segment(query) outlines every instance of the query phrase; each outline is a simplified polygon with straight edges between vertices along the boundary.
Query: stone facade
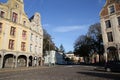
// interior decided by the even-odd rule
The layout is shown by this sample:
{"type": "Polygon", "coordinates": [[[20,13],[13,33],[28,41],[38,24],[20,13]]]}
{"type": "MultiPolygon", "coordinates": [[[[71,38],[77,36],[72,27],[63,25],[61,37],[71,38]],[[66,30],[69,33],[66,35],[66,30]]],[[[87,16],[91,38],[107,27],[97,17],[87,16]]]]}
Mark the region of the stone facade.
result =
{"type": "Polygon", "coordinates": [[[100,13],[101,27],[103,40],[104,46],[105,51],[104,54],[105,61],[112,60],[117,60],[119,59],[120,61],[120,0],[106,0],[106,2],[100,13]]]}
{"type": "Polygon", "coordinates": [[[52,50],[51,51],[47,51],[45,52],[46,56],[44,56],[44,61],[45,59],[44,64],[47,65],[52,65],[50,64],[54,65],[56,62],[56,51],[52,50]]]}
{"type": "Polygon", "coordinates": [[[0,3],[0,68],[9,67],[22,67],[35,66],[42,65],[41,62],[42,64],[43,44],[43,32],[41,24],[41,18],[39,13],[35,13],[29,20],[24,10],[24,4],[23,0],[8,0],[7,3],[0,3]]]}

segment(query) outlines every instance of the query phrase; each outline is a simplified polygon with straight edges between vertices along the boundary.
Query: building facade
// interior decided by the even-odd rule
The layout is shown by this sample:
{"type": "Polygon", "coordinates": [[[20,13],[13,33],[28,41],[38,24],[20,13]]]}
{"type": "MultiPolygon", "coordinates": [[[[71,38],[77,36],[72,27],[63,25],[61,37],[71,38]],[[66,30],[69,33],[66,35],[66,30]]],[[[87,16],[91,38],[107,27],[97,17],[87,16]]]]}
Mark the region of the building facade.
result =
{"type": "Polygon", "coordinates": [[[66,62],[64,58],[64,54],[61,52],[56,52],[55,57],[56,55],[56,64],[66,64],[66,62]]]}
{"type": "Polygon", "coordinates": [[[104,53],[105,61],[112,60],[120,60],[120,0],[106,0],[106,2],[100,13],[101,27],[102,34],[104,46],[105,51],[104,53]]]}
{"type": "Polygon", "coordinates": [[[45,55],[46,53],[46,56],[44,56],[44,61],[45,59],[44,64],[47,65],[54,65],[56,62],[56,58],[55,54],[56,56],[56,51],[52,50],[50,51],[46,51],[45,55]]]}
{"type": "Polygon", "coordinates": [[[43,51],[42,53],[43,39],[43,32],[41,24],[41,18],[39,13],[36,13],[29,19],[26,14],[24,10],[24,4],[23,0],[8,0],[7,3],[0,3],[0,68],[11,67],[23,67],[36,66],[41,65],[42,61],[42,57],[43,51]]]}

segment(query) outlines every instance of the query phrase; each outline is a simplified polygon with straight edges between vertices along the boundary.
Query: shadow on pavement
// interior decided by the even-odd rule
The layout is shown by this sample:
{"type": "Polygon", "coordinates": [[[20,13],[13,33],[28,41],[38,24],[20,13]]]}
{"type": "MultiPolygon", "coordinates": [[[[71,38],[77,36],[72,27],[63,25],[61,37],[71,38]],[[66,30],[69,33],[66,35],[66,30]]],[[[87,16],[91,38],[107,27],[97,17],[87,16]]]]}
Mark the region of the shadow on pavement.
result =
{"type": "Polygon", "coordinates": [[[79,74],[83,74],[89,76],[98,77],[110,79],[115,80],[120,80],[120,74],[110,73],[106,73],[94,72],[76,72],[79,74]]]}

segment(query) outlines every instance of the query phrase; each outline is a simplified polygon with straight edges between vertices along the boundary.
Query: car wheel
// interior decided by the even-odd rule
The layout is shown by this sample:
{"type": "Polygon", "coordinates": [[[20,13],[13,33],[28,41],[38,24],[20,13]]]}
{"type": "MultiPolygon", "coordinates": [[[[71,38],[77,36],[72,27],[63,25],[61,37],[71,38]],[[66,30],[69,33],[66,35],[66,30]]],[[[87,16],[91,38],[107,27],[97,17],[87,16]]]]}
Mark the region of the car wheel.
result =
{"type": "Polygon", "coordinates": [[[110,68],[106,68],[107,73],[108,72],[111,72],[111,69],[110,68]]]}

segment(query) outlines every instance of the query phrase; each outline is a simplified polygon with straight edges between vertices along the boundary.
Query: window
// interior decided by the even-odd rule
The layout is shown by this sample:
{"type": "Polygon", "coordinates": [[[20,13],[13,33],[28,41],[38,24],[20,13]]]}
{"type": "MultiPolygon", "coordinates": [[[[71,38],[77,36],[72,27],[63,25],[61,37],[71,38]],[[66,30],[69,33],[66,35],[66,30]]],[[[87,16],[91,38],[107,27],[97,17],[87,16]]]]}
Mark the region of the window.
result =
{"type": "Polygon", "coordinates": [[[0,34],[2,31],[2,23],[0,23],[0,34]]]}
{"type": "Polygon", "coordinates": [[[24,29],[22,33],[22,38],[25,39],[26,39],[26,31],[24,29]]]}
{"type": "Polygon", "coordinates": [[[109,3],[113,2],[111,1],[113,0],[109,0],[109,3]]]}
{"type": "Polygon", "coordinates": [[[5,12],[1,11],[0,12],[0,17],[3,18],[4,18],[4,16],[5,12]]]}
{"type": "Polygon", "coordinates": [[[26,26],[26,21],[23,21],[23,25],[26,26]]]}
{"type": "Polygon", "coordinates": [[[106,27],[107,28],[111,28],[111,24],[110,20],[106,20],[108,21],[105,21],[106,27]]]}
{"type": "Polygon", "coordinates": [[[10,34],[11,36],[15,36],[15,32],[16,28],[15,27],[11,27],[10,34]]]}
{"type": "Polygon", "coordinates": [[[114,13],[115,11],[114,5],[113,5],[109,7],[110,14],[114,13]]]}
{"type": "Polygon", "coordinates": [[[33,34],[31,32],[31,37],[30,38],[32,42],[33,40],[33,34]]]}
{"type": "Polygon", "coordinates": [[[112,32],[108,32],[107,34],[108,40],[108,42],[113,42],[113,39],[112,32]]]}
{"type": "Polygon", "coordinates": [[[18,15],[14,12],[13,11],[12,20],[13,22],[17,22],[17,19],[18,15]]]}
{"type": "Polygon", "coordinates": [[[38,36],[36,36],[36,44],[38,40],[38,36]]]}
{"type": "Polygon", "coordinates": [[[19,7],[17,3],[15,6],[17,9],[19,7]]]}
{"type": "Polygon", "coordinates": [[[37,53],[37,46],[35,46],[35,53],[37,53]]]}
{"type": "Polygon", "coordinates": [[[32,52],[32,44],[30,44],[30,52],[32,52]]]}
{"type": "Polygon", "coordinates": [[[25,48],[25,44],[27,43],[23,42],[21,44],[21,50],[23,51],[27,50],[25,48]]]}
{"type": "Polygon", "coordinates": [[[41,43],[42,39],[40,37],[39,42],[41,46],[41,43]]]}
{"type": "Polygon", "coordinates": [[[13,50],[14,48],[14,40],[10,39],[9,41],[9,45],[8,48],[13,50]]]}
{"type": "Polygon", "coordinates": [[[118,24],[120,27],[120,17],[118,17],[118,24]]]}

